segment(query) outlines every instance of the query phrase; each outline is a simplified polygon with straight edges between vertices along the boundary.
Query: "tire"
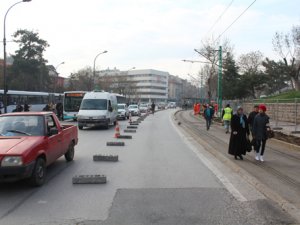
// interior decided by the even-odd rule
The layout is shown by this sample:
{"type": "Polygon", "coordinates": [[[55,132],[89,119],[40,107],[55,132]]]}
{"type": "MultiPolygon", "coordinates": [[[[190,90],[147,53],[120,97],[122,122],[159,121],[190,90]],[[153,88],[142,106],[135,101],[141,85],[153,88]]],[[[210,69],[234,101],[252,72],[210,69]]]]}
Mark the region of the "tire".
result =
{"type": "Polygon", "coordinates": [[[37,158],[32,174],[29,181],[32,186],[38,187],[43,185],[45,181],[46,171],[46,163],[44,159],[42,158],[37,158]]]}
{"type": "Polygon", "coordinates": [[[64,154],[66,155],[64,155],[67,162],[73,161],[75,153],[74,145],[73,141],[72,144],[71,142],[68,148],[68,151],[64,154]]]}
{"type": "Polygon", "coordinates": [[[82,130],[83,128],[83,126],[82,125],[78,125],[79,130],[82,130]]]}

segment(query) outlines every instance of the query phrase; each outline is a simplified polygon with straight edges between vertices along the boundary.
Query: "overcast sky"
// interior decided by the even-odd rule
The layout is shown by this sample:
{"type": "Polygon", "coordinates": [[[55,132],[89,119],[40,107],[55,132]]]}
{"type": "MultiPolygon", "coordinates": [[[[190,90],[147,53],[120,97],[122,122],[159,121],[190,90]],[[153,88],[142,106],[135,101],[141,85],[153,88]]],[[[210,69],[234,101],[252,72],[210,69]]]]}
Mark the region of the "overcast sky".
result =
{"type": "MultiPolygon", "coordinates": [[[[200,59],[193,50],[201,46],[201,41],[212,34],[216,37],[226,29],[237,16],[251,4],[254,0],[235,0],[226,13],[210,33],[208,32],[226,7],[230,4],[231,0],[84,0],[32,0],[32,2],[19,4],[10,11],[7,20],[7,39],[11,41],[11,35],[18,29],[27,29],[39,32],[41,38],[47,40],[50,45],[45,54],[48,63],[57,66],[62,60],[66,63],[58,68],[58,72],[65,77],[78,70],[87,66],[92,66],[94,58],[98,53],[105,50],[109,52],[98,57],[97,64],[97,69],[103,69],[116,67],[122,70],[127,70],[133,67],[140,69],[155,69],[164,71],[186,78],[188,74],[196,74],[202,64],[181,63],[181,59],[200,59]]],[[[250,51],[260,50],[266,56],[272,58],[277,57],[272,49],[272,39],[276,31],[288,32],[293,25],[300,25],[300,0],[257,0],[249,10],[224,34],[223,38],[229,39],[234,46],[234,52],[237,56],[250,51]]],[[[0,17],[2,22],[6,11],[17,0],[0,0],[0,17]]],[[[7,53],[13,53],[17,47],[16,43],[9,42],[7,46],[7,53]]],[[[1,21],[1,40],[3,37],[3,29],[1,21]]],[[[1,45],[0,56],[3,57],[3,49],[1,45]]]]}

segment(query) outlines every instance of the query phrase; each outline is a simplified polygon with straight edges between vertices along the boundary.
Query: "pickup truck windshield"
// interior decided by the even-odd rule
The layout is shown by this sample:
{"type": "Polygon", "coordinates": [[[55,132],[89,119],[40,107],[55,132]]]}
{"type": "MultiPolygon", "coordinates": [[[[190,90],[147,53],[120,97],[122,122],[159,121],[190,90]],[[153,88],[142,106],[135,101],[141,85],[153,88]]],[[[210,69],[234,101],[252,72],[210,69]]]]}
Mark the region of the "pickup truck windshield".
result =
{"type": "Polygon", "coordinates": [[[0,117],[0,136],[44,136],[44,121],[43,116],[25,116],[22,115],[18,116],[4,116],[0,117]]]}
{"type": "Polygon", "coordinates": [[[105,99],[84,99],[82,102],[80,109],[83,110],[107,110],[107,100],[105,99]]]}

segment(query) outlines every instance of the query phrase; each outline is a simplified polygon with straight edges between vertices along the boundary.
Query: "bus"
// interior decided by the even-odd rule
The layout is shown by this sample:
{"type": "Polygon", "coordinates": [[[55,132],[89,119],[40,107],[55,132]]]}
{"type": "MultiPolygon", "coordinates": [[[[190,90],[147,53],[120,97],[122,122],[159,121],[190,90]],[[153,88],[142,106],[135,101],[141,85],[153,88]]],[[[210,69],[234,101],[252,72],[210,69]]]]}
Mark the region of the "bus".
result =
{"type": "MultiPolygon", "coordinates": [[[[7,93],[7,112],[9,113],[13,111],[16,107],[18,104],[23,105],[26,103],[31,106],[30,107],[30,111],[42,111],[46,104],[51,103],[51,102],[54,104],[60,101],[62,101],[63,95],[64,94],[56,93],[40,92],[20,91],[12,90],[8,90],[7,93]]],[[[4,113],[4,90],[0,90],[0,106],[1,113],[4,113]]]]}
{"type": "Polygon", "coordinates": [[[127,101],[126,97],[120,94],[116,94],[114,93],[112,94],[116,95],[117,99],[117,103],[120,104],[126,104],[127,102],[127,101]]]}
{"type": "Polygon", "coordinates": [[[79,111],[80,106],[83,98],[86,92],[87,91],[66,91],[68,92],[64,92],[63,111],[63,119],[65,120],[69,120],[71,119],[75,121],[77,120],[77,115],[79,111]]]}

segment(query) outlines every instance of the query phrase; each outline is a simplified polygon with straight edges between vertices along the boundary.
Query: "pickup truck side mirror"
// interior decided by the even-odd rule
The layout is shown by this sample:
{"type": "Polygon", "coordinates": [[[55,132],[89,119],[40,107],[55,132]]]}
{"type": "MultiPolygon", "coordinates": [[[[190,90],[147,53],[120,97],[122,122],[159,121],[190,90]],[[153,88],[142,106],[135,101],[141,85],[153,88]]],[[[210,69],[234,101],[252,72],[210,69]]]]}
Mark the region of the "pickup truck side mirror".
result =
{"type": "Polygon", "coordinates": [[[56,127],[52,127],[54,128],[51,128],[49,132],[49,136],[56,135],[58,134],[58,129],[56,127]]]}
{"type": "Polygon", "coordinates": [[[108,110],[109,112],[113,112],[113,108],[110,106],[109,105],[108,110]]]}

